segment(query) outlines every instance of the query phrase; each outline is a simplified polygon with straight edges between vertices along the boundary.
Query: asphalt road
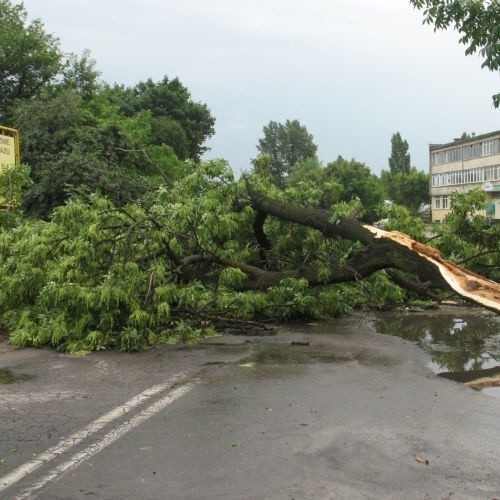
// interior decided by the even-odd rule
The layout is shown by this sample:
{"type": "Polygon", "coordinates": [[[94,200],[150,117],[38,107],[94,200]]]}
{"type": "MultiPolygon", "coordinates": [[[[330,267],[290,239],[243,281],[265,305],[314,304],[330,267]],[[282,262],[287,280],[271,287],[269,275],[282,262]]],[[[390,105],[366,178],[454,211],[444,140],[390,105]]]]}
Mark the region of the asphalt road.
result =
{"type": "Polygon", "coordinates": [[[315,326],[296,325],[269,337],[221,336],[195,346],[162,346],[140,354],[103,352],[80,358],[45,350],[16,350],[0,344],[0,367],[21,378],[16,382],[0,386],[0,498],[81,499],[324,499],[492,499],[500,497],[500,401],[452,381],[435,377],[428,367],[429,357],[409,342],[375,333],[367,317],[353,317],[315,326]]]}

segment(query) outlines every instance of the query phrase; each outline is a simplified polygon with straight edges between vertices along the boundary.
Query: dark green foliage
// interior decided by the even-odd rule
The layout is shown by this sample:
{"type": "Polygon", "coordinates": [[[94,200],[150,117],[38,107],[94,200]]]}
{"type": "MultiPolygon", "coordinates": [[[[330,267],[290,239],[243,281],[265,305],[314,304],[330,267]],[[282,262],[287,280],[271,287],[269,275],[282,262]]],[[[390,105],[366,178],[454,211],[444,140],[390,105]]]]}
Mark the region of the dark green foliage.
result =
{"type": "Polygon", "coordinates": [[[353,159],[348,161],[339,156],[336,161],[330,163],[324,168],[317,159],[311,158],[298,163],[292,170],[290,175],[287,179],[287,184],[290,192],[294,193],[294,199],[306,205],[313,205],[326,210],[338,212],[342,216],[354,215],[368,221],[374,221],[379,217],[378,208],[384,199],[384,189],[379,179],[370,170],[366,165],[353,159]]]}
{"type": "Polygon", "coordinates": [[[336,161],[329,163],[325,169],[326,179],[333,181],[342,186],[342,190],[339,196],[339,201],[345,202],[349,202],[354,199],[358,198],[361,203],[363,211],[360,215],[364,220],[369,221],[377,220],[377,207],[381,204],[384,199],[384,190],[380,181],[370,170],[366,165],[353,159],[349,161],[339,156],[336,161]]]}
{"type": "Polygon", "coordinates": [[[0,119],[3,125],[9,124],[7,114],[12,105],[19,99],[27,99],[37,94],[47,83],[51,81],[60,70],[62,57],[59,47],[57,38],[45,32],[42,22],[38,20],[27,23],[27,14],[22,3],[14,4],[9,0],[0,0],[0,119]]]}
{"type": "Polygon", "coordinates": [[[395,174],[399,173],[406,174],[410,173],[411,164],[410,155],[408,151],[410,149],[407,141],[402,139],[400,133],[396,132],[391,139],[391,155],[388,160],[391,174],[395,174]]]}
{"type": "Polygon", "coordinates": [[[148,187],[147,179],[141,177],[131,162],[128,154],[122,151],[130,147],[127,136],[115,123],[97,119],[81,96],[69,90],[44,91],[40,96],[19,104],[14,111],[15,124],[22,136],[22,159],[31,166],[31,178],[33,182],[24,195],[24,208],[30,214],[47,217],[55,207],[63,204],[71,194],[82,190],[88,192],[100,191],[119,204],[137,199],[148,187]]]}
{"type": "Polygon", "coordinates": [[[387,171],[382,171],[381,176],[381,180],[384,185],[390,200],[399,205],[403,205],[415,213],[422,203],[428,203],[429,199],[429,179],[428,174],[418,170],[412,166],[408,173],[399,173],[392,174],[387,171]]]}
{"type": "MultiPolygon", "coordinates": [[[[74,57],[65,68],[62,83],[49,86],[29,100],[20,100],[11,110],[12,122],[21,132],[22,159],[31,166],[32,185],[24,193],[24,209],[31,215],[47,217],[55,207],[62,205],[72,194],[101,192],[118,205],[135,201],[147,191],[188,172],[191,166],[179,161],[176,152],[183,157],[191,156],[190,147],[201,153],[201,146],[197,141],[189,142],[187,132],[180,123],[165,115],[153,116],[151,110],[144,109],[123,114],[116,102],[116,94],[108,89],[102,90],[92,63],[85,52],[81,59],[74,57]]],[[[189,95],[186,91],[179,97],[179,101],[189,95]]],[[[180,105],[189,107],[192,103],[185,101],[180,105]]],[[[191,116],[196,120],[196,111],[191,116]]],[[[200,123],[200,130],[206,125],[200,123]]],[[[180,115],[181,110],[173,110],[180,115]]]]}
{"type": "Polygon", "coordinates": [[[268,172],[275,185],[281,188],[285,187],[285,181],[295,165],[307,159],[316,157],[317,147],[313,141],[313,137],[307,130],[298,120],[288,120],[283,124],[271,120],[263,129],[264,137],[260,139],[257,147],[258,151],[262,154],[268,155],[268,172]]]}
{"type": "Polygon", "coordinates": [[[132,87],[115,86],[107,90],[106,94],[110,102],[117,105],[121,113],[129,117],[144,110],[148,110],[152,117],[151,129],[152,137],[152,143],[157,145],[166,144],[172,147],[180,159],[190,159],[198,162],[207,148],[203,146],[204,142],[213,135],[215,121],[206,105],[193,101],[187,88],[176,78],[170,80],[165,76],[162,81],[156,83],[149,79],[132,87]]]}
{"type": "Polygon", "coordinates": [[[166,144],[170,146],[179,158],[184,159],[188,158],[190,155],[189,146],[186,132],[179,123],[165,116],[152,117],[152,125],[151,140],[152,144],[160,146],[166,144]]]}
{"type": "MultiPolygon", "coordinates": [[[[461,34],[460,42],[467,47],[465,53],[469,55],[478,52],[484,60],[481,66],[497,72],[500,68],[500,1],[494,0],[410,0],[415,7],[424,11],[424,23],[433,24],[436,30],[452,27],[461,34]]],[[[493,96],[495,106],[500,107],[500,93],[493,96]]]]}
{"type": "Polygon", "coordinates": [[[389,164],[389,171],[382,170],[381,175],[381,180],[389,199],[394,203],[399,205],[403,205],[415,213],[422,203],[428,203],[429,197],[429,178],[427,174],[411,166],[411,161],[408,142],[402,138],[399,132],[397,132],[391,136],[391,155],[388,160],[389,164]]]}

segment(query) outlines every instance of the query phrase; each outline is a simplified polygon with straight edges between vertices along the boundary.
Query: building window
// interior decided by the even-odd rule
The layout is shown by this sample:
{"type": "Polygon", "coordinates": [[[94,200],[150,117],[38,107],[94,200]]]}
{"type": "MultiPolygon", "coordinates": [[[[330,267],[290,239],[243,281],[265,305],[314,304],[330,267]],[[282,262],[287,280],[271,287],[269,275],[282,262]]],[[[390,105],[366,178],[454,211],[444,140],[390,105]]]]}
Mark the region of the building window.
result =
{"type": "Polygon", "coordinates": [[[488,156],[496,154],[500,154],[500,138],[496,138],[470,144],[457,146],[441,151],[431,153],[431,162],[432,166],[448,163],[458,162],[462,160],[468,160],[484,156],[488,156]]]}
{"type": "Polygon", "coordinates": [[[431,158],[432,165],[438,165],[442,164],[446,162],[446,152],[444,151],[440,151],[438,152],[432,153],[431,158]]]}
{"type": "Polygon", "coordinates": [[[446,151],[446,163],[456,162],[461,160],[462,158],[462,147],[458,147],[446,151]]]}
{"type": "Polygon", "coordinates": [[[482,182],[484,179],[484,166],[483,168],[469,169],[465,170],[464,173],[464,183],[475,183],[482,182]]]}
{"type": "Polygon", "coordinates": [[[497,165],[492,168],[492,176],[491,180],[500,180],[500,165],[497,165]]]}
{"type": "Polygon", "coordinates": [[[482,156],[486,156],[495,154],[499,153],[500,149],[500,139],[492,139],[490,140],[484,141],[482,144],[482,156]]]}
{"type": "Polygon", "coordinates": [[[462,171],[457,171],[452,173],[452,185],[462,184],[462,171]]]}
{"type": "Polygon", "coordinates": [[[448,209],[448,195],[441,195],[443,196],[438,196],[434,197],[434,208],[437,209],[448,209]]]}
{"type": "Polygon", "coordinates": [[[484,180],[489,181],[496,180],[500,180],[500,165],[495,165],[491,166],[485,167],[485,171],[484,180]]]}

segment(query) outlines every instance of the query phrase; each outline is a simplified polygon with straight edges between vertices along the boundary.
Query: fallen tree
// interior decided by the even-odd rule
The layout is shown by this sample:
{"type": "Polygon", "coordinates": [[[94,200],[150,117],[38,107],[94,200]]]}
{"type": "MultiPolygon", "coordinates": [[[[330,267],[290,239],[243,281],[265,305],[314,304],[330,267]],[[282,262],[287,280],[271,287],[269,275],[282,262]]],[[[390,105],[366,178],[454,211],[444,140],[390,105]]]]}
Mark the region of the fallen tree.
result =
{"type": "Polygon", "coordinates": [[[254,176],[247,182],[235,182],[225,162],[210,162],[169,186],[163,187],[136,203],[117,209],[106,199],[96,195],[87,200],[74,200],[55,211],[51,221],[26,220],[14,229],[0,231],[0,312],[3,324],[10,332],[11,342],[16,345],[51,345],[67,351],[88,351],[116,346],[125,350],[141,349],[156,342],[186,341],[224,328],[237,329],[265,327],[267,321],[294,318],[324,318],[346,313],[354,307],[387,307],[399,305],[417,295],[439,301],[443,291],[455,293],[499,312],[499,285],[444,260],[436,249],[426,246],[400,233],[383,231],[362,223],[350,215],[348,205],[334,206],[331,212],[298,204],[293,190],[279,191],[254,176]]]}
{"type": "MultiPolygon", "coordinates": [[[[336,283],[365,277],[378,270],[394,268],[411,273],[428,283],[426,287],[417,282],[399,280],[398,284],[405,286],[424,295],[429,295],[428,288],[448,288],[465,298],[500,313],[500,285],[444,259],[437,249],[421,243],[400,232],[387,231],[364,224],[353,218],[344,218],[331,223],[331,214],[322,210],[288,204],[266,197],[249,185],[247,189],[254,209],[260,214],[271,215],[292,222],[308,226],[318,230],[326,237],[339,237],[360,242],[365,245],[364,249],[355,251],[341,266],[333,265],[328,283],[336,283]]],[[[285,277],[295,276],[307,279],[310,284],[318,284],[317,269],[308,267],[294,271],[272,272],[249,268],[245,266],[243,270],[254,276],[257,280],[258,286],[265,288],[276,284],[285,277]]]]}

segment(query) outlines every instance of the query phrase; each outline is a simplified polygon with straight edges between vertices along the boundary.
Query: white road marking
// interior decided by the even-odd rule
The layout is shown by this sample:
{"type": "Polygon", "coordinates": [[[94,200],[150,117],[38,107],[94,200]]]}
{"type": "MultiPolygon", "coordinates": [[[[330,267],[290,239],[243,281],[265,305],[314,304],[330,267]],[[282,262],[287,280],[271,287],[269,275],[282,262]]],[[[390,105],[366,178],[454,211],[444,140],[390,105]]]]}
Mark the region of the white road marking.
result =
{"type": "Polygon", "coordinates": [[[53,469],[30,487],[22,491],[19,495],[14,498],[17,500],[24,500],[32,498],[34,493],[69,470],[78,466],[113,443],[121,437],[142,423],[147,420],[172,403],[183,396],[194,387],[195,382],[191,382],[176,388],[134,416],[128,421],[122,424],[105,435],[101,440],[90,445],[86,448],[76,454],[68,460],[53,469]]]}
{"type": "Polygon", "coordinates": [[[100,430],[108,424],[126,414],[131,410],[156,395],[169,389],[184,376],[182,374],[176,374],[162,384],[155,385],[143,391],[126,402],[118,406],[83,428],[64,439],[46,451],[40,454],[35,458],[25,463],[6,475],[0,478],[0,492],[5,490],[38,468],[56,458],[69,449],[100,430]]]}

